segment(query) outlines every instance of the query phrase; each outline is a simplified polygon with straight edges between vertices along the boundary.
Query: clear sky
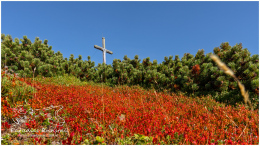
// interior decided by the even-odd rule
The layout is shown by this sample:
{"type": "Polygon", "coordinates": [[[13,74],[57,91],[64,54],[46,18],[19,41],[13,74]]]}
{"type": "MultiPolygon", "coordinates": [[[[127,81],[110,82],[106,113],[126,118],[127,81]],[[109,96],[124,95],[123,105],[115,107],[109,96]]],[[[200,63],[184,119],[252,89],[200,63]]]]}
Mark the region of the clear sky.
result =
{"type": "Polygon", "coordinates": [[[33,43],[36,36],[43,40],[48,39],[48,44],[52,46],[55,52],[61,51],[64,57],[69,58],[70,54],[74,54],[74,59],[79,55],[83,55],[83,60],[87,60],[87,56],[91,56],[91,60],[95,62],[95,65],[103,62],[102,52],[94,48],[94,45],[102,46],[102,34],[106,40],[106,48],[114,53],[113,55],[107,54],[107,64],[112,64],[113,59],[119,59],[123,60],[124,54],[133,59],[136,54],[141,60],[149,56],[152,62],[155,58],[160,64],[166,57],[178,55],[181,59],[185,53],[190,53],[195,56],[199,49],[204,49],[206,53],[213,52],[214,47],[218,47],[223,42],[229,42],[232,47],[237,43],[242,43],[243,48],[248,48],[251,54],[259,54],[259,2],[175,2],[173,1],[163,2],[68,2],[11,2],[1,1],[1,33],[9,34],[14,38],[22,38],[25,34],[33,43]]]}

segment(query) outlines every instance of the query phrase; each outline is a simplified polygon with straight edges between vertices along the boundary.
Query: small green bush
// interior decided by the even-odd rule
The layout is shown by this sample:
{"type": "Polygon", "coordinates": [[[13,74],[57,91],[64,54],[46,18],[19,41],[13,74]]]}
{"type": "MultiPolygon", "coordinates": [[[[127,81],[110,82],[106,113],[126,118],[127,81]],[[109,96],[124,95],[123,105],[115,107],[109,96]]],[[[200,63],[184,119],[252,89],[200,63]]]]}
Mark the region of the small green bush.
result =
{"type": "Polygon", "coordinates": [[[24,82],[20,81],[15,77],[11,75],[4,75],[2,76],[1,85],[1,97],[5,97],[7,100],[7,101],[11,106],[12,108],[18,101],[23,102],[28,101],[28,100],[33,98],[33,93],[36,92],[36,89],[33,87],[29,85],[28,85],[24,82]]]}

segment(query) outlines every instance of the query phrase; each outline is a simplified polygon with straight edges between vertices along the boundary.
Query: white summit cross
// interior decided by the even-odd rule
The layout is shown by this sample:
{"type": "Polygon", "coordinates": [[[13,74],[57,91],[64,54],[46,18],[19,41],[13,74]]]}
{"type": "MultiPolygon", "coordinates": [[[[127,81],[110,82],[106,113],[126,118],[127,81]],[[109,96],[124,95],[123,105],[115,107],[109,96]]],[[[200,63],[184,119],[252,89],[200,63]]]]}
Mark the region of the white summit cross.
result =
{"type": "Polygon", "coordinates": [[[94,48],[98,49],[102,51],[103,51],[103,63],[107,64],[106,63],[106,53],[113,54],[113,52],[106,49],[105,46],[105,39],[106,38],[102,37],[102,43],[103,47],[102,47],[95,45],[94,44],[94,48]]]}

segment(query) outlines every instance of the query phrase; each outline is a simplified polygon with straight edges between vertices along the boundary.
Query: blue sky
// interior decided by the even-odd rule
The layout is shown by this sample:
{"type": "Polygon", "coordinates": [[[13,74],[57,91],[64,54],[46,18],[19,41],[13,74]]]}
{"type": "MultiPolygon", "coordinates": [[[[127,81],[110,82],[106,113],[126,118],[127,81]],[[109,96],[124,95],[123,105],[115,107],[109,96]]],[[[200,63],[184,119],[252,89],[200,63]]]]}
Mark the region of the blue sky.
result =
{"type": "Polygon", "coordinates": [[[214,47],[218,47],[223,42],[229,42],[232,47],[237,43],[242,43],[243,47],[248,49],[252,55],[259,54],[259,2],[175,2],[171,1],[165,2],[79,2],[11,2],[1,1],[1,33],[9,34],[14,38],[22,38],[25,34],[33,43],[36,36],[43,40],[48,39],[48,44],[52,46],[55,52],[59,51],[67,58],[73,53],[76,59],[79,55],[83,55],[83,60],[87,60],[87,56],[91,56],[91,60],[95,62],[95,65],[103,62],[102,52],[94,48],[94,45],[102,46],[102,34],[106,39],[106,48],[114,53],[113,55],[107,54],[107,64],[112,64],[113,59],[119,59],[123,60],[124,54],[133,59],[136,54],[141,60],[149,56],[152,62],[155,58],[159,63],[163,62],[165,55],[166,57],[178,55],[181,59],[185,53],[190,53],[195,56],[199,49],[204,49],[206,53],[213,52],[214,47]]]}

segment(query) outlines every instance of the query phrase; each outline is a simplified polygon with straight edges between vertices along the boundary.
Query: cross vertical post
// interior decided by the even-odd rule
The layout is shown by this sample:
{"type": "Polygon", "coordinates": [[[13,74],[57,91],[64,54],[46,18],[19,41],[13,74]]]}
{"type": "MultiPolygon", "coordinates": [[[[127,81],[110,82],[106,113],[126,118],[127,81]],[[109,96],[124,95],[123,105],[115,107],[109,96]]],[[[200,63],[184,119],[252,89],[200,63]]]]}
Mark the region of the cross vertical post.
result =
{"type": "Polygon", "coordinates": [[[94,44],[94,48],[95,48],[102,51],[103,53],[103,63],[107,64],[106,63],[106,53],[113,54],[113,52],[106,49],[105,46],[105,39],[106,38],[102,37],[102,47],[95,45],[94,44]]]}
{"type": "Polygon", "coordinates": [[[105,39],[106,38],[102,37],[102,47],[104,48],[103,55],[103,61],[106,65],[106,52],[105,49],[106,51],[105,46],[105,39]]]}

